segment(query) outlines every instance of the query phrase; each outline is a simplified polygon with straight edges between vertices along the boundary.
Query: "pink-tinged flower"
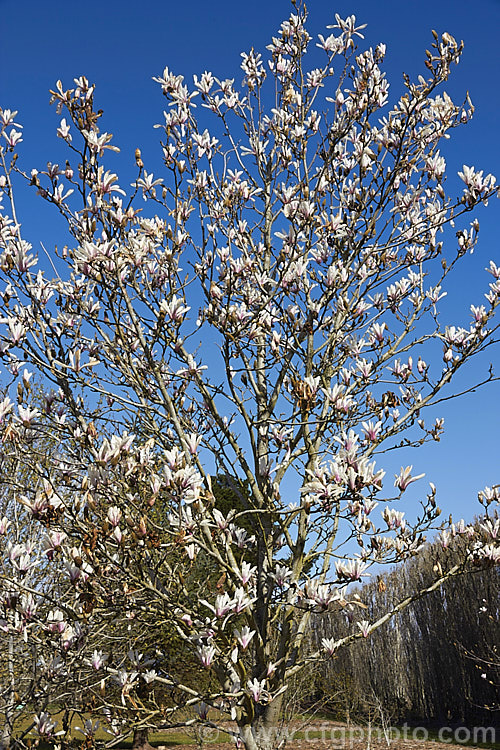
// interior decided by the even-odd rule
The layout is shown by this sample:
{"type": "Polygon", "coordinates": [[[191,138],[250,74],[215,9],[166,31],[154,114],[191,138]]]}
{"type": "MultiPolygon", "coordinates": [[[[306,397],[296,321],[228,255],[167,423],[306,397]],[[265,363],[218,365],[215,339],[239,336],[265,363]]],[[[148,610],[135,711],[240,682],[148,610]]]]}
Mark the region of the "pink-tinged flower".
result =
{"type": "MultiPolygon", "coordinates": [[[[138,179],[136,183],[132,183],[133,186],[141,188],[144,201],[147,201],[148,197],[156,198],[156,188],[163,184],[163,179],[155,179],[153,174],[149,174],[144,170],[143,176],[138,179]]],[[[110,189],[125,196],[125,192],[120,187],[113,187],[110,189]]]]}
{"type": "Polygon", "coordinates": [[[13,407],[13,404],[7,396],[0,402],[0,425],[4,420],[8,413],[9,414],[13,407]]]}
{"type": "Polygon", "coordinates": [[[426,371],[428,367],[427,363],[419,357],[417,363],[417,369],[420,375],[423,375],[426,371]]]}
{"type": "Polygon", "coordinates": [[[395,359],[394,363],[392,368],[388,368],[393,374],[396,377],[400,378],[403,382],[407,382],[409,378],[411,373],[411,369],[407,363],[402,363],[399,359],[395,359]]]}
{"type": "Polygon", "coordinates": [[[54,553],[60,549],[62,544],[67,537],[64,531],[53,531],[44,537],[42,544],[44,550],[49,560],[52,560],[54,556],[54,553]]]}
{"type": "Polygon", "coordinates": [[[490,174],[483,178],[483,171],[476,171],[474,167],[469,167],[463,164],[463,172],[458,172],[458,176],[463,180],[471,194],[475,197],[479,193],[483,191],[494,187],[495,183],[495,178],[490,174]]]}
{"type": "Polygon", "coordinates": [[[251,696],[256,703],[260,701],[262,697],[264,697],[266,693],[265,688],[265,680],[260,681],[255,678],[252,680],[248,680],[247,685],[251,696]]]}
{"type": "Polygon", "coordinates": [[[23,325],[18,321],[14,318],[8,318],[8,325],[11,337],[11,342],[15,345],[19,344],[23,337],[25,333],[25,329],[23,325]]]}
{"type": "Polygon", "coordinates": [[[254,544],[255,540],[255,536],[249,537],[245,529],[233,526],[235,525],[230,523],[230,527],[231,535],[232,539],[239,549],[244,549],[254,544]]]}
{"type": "Polygon", "coordinates": [[[438,301],[447,296],[447,292],[441,292],[442,286],[437,286],[429,289],[426,293],[426,297],[430,300],[433,305],[437,304],[438,301]]]}
{"type": "Polygon", "coordinates": [[[285,566],[278,564],[277,563],[274,574],[277,586],[281,587],[285,586],[290,579],[292,575],[291,570],[285,566]]]}
{"type": "Polygon", "coordinates": [[[495,261],[490,260],[489,268],[487,268],[488,272],[492,274],[496,280],[500,280],[500,266],[498,266],[493,262],[495,261]]]}
{"type": "Polygon", "coordinates": [[[498,502],[500,501],[500,487],[495,487],[491,488],[487,486],[483,490],[478,493],[479,500],[482,504],[487,506],[495,501],[498,502]]]}
{"type": "Polygon", "coordinates": [[[0,123],[5,127],[10,126],[23,127],[13,121],[18,113],[18,111],[12,111],[9,109],[4,109],[0,111],[0,123]]]}
{"type": "Polygon", "coordinates": [[[68,142],[72,141],[72,137],[70,134],[70,127],[67,123],[64,117],[61,121],[59,128],[57,128],[57,133],[58,137],[62,138],[68,142]]]}
{"type": "Polygon", "coordinates": [[[444,530],[440,533],[439,539],[440,541],[442,546],[446,549],[449,545],[451,537],[450,533],[448,531],[444,530]]]}
{"type": "Polygon", "coordinates": [[[185,302],[180,298],[178,298],[174,295],[170,301],[164,300],[160,303],[159,311],[160,315],[168,316],[172,322],[180,322],[184,316],[191,308],[183,303],[185,302]]]}
{"type": "Polygon", "coordinates": [[[365,498],[363,502],[363,511],[365,515],[369,515],[378,505],[379,504],[375,501],[369,498],[365,498]]]}
{"type": "Polygon", "coordinates": [[[49,714],[45,712],[42,712],[38,715],[34,715],[34,726],[40,737],[48,739],[64,734],[63,730],[56,732],[52,731],[57,727],[58,723],[52,720],[49,714]]]}
{"type": "Polygon", "coordinates": [[[120,522],[122,515],[122,511],[116,506],[111,506],[108,510],[107,514],[107,518],[113,527],[117,527],[120,522]]]}
{"type": "Polygon", "coordinates": [[[486,545],[479,550],[479,555],[481,559],[485,560],[497,566],[500,562],[500,545],[486,545]]]}
{"type": "Polygon", "coordinates": [[[170,72],[169,68],[166,66],[163,72],[163,77],[154,77],[153,80],[161,84],[163,92],[166,94],[169,94],[178,89],[182,85],[183,79],[182,75],[177,76],[170,72]]]}
{"type": "Polygon", "coordinates": [[[316,44],[316,46],[328,53],[335,53],[342,48],[342,43],[340,39],[334,35],[330,35],[325,39],[321,34],[318,35],[319,43],[316,44]]]}
{"type": "Polygon", "coordinates": [[[229,520],[225,518],[225,516],[215,507],[212,512],[216,524],[218,529],[222,531],[228,529],[229,525],[229,520]]]}
{"type": "Polygon", "coordinates": [[[64,193],[64,184],[59,184],[55,189],[52,195],[52,199],[56,205],[61,205],[74,191],[73,189],[69,189],[64,193]]]}
{"type": "Polygon", "coordinates": [[[204,645],[199,647],[197,651],[198,655],[203,666],[207,668],[210,667],[213,662],[216,651],[212,645],[204,645]]]}
{"type": "Polygon", "coordinates": [[[6,140],[9,147],[14,148],[17,144],[22,142],[22,133],[12,128],[8,134],[5,130],[2,134],[6,140]]]}
{"type": "Polygon", "coordinates": [[[464,519],[460,519],[455,525],[455,523],[451,525],[451,531],[453,538],[457,535],[465,534],[468,528],[465,523],[464,519]]]}
{"type": "Polygon", "coordinates": [[[381,324],[375,323],[371,327],[369,332],[370,336],[370,342],[378,344],[382,344],[384,339],[384,333],[386,326],[385,322],[381,324]]]}
{"type": "Polygon", "coordinates": [[[484,324],[487,319],[486,309],[484,305],[478,306],[472,305],[470,307],[473,320],[474,323],[479,326],[484,324]]]}
{"type": "Polygon", "coordinates": [[[0,535],[5,535],[11,523],[11,521],[5,516],[0,519],[0,535]]]}
{"type": "Polygon", "coordinates": [[[248,596],[243,588],[236,588],[234,599],[232,603],[232,611],[237,614],[239,614],[247,608],[252,602],[252,601],[248,596]]]}
{"type": "Polygon", "coordinates": [[[280,333],[274,330],[272,332],[272,336],[270,344],[271,348],[271,350],[275,353],[279,352],[280,345],[281,341],[281,337],[280,333]]]}
{"type": "Polygon", "coordinates": [[[114,675],[113,678],[118,684],[121,688],[121,699],[122,705],[126,705],[125,701],[125,697],[129,695],[132,689],[137,683],[137,679],[139,675],[139,671],[131,671],[130,673],[125,670],[120,670],[117,675],[114,675]]]}
{"type": "Polygon", "coordinates": [[[260,85],[261,85],[266,76],[266,73],[262,62],[260,53],[255,53],[252,48],[249,54],[245,53],[241,53],[242,60],[241,67],[246,75],[244,83],[251,90],[260,85]]]}
{"type": "Polygon", "coordinates": [[[415,476],[411,476],[412,465],[411,465],[404,468],[402,467],[399,475],[395,475],[395,479],[394,486],[398,488],[402,492],[404,492],[410,484],[424,477],[425,473],[415,476]]]}
{"type": "Polygon", "coordinates": [[[197,365],[193,357],[189,354],[186,361],[187,367],[179,369],[175,374],[179,376],[184,375],[195,375],[209,368],[205,365],[197,365]]]}
{"type": "Polygon", "coordinates": [[[50,611],[47,618],[47,626],[50,632],[62,634],[66,628],[67,624],[64,618],[63,612],[57,609],[50,611]]]}
{"type": "Polygon", "coordinates": [[[360,33],[360,30],[366,28],[366,24],[363,24],[356,26],[356,19],[355,15],[352,15],[343,20],[336,12],[335,16],[336,20],[336,24],[327,26],[326,28],[336,28],[340,29],[342,33],[340,38],[344,38],[350,41],[354,35],[364,40],[364,35],[360,33]]]}
{"type": "Polygon", "coordinates": [[[320,584],[314,580],[309,580],[304,587],[304,596],[311,602],[318,605],[321,609],[326,610],[331,603],[339,599],[339,592],[326,584],[320,584]]]}
{"type": "Polygon", "coordinates": [[[8,551],[9,559],[14,568],[22,574],[24,574],[37,563],[31,560],[32,547],[27,544],[18,544],[12,545],[10,542],[7,547],[8,551]]]}
{"type": "Polygon", "coordinates": [[[241,571],[239,576],[244,587],[245,586],[252,581],[254,577],[256,572],[256,566],[251,566],[248,562],[244,561],[241,565],[241,571]]]}
{"type": "Polygon", "coordinates": [[[362,425],[365,435],[367,441],[372,442],[376,441],[380,432],[382,426],[382,422],[378,420],[375,424],[371,419],[369,422],[363,422],[362,425]]]}
{"type": "Polygon", "coordinates": [[[98,720],[94,722],[90,719],[86,719],[83,727],[75,726],[75,730],[79,732],[91,741],[94,738],[100,726],[100,722],[98,720]]]}
{"type": "Polygon", "coordinates": [[[21,599],[20,610],[27,621],[32,619],[37,609],[34,598],[31,594],[23,594],[21,599]]]}
{"type": "Polygon", "coordinates": [[[187,447],[190,454],[194,456],[197,452],[197,451],[202,439],[202,436],[195,433],[191,433],[186,439],[187,447]]]}
{"type": "Polygon", "coordinates": [[[382,513],[382,516],[387,525],[389,529],[396,529],[400,528],[404,530],[406,524],[404,518],[404,512],[400,511],[397,511],[386,506],[386,507],[382,513]]]}
{"type": "Polygon", "coordinates": [[[246,650],[252,639],[256,631],[250,630],[248,626],[244,626],[241,631],[235,630],[235,635],[238,642],[243,650],[246,650]]]}
{"type": "Polygon", "coordinates": [[[113,529],[112,537],[115,539],[118,544],[120,544],[123,538],[123,534],[119,526],[118,526],[113,529]]]}
{"type": "Polygon", "coordinates": [[[370,629],[370,625],[369,621],[365,620],[356,623],[362,634],[365,638],[369,635],[370,629]]]}
{"type": "Polygon", "coordinates": [[[357,479],[358,479],[358,475],[354,467],[350,466],[349,466],[347,470],[347,480],[349,488],[353,491],[356,489],[357,479]]]}
{"type": "Polygon", "coordinates": [[[22,378],[23,386],[28,387],[30,381],[33,375],[33,373],[28,371],[26,368],[23,371],[22,378]]]}
{"type": "Polygon", "coordinates": [[[70,581],[73,585],[74,584],[80,579],[81,575],[81,571],[79,567],[74,565],[67,565],[66,567],[69,575],[70,581]]]}
{"type": "Polygon", "coordinates": [[[122,436],[113,435],[110,440],[104,439],[98,453],[98,463],[103,466],[110,462],[113,466],[117,464],[121,454],[128,452],[136,435],[130,435],[125,431],[122,436]]]}
{"type": "Polygon", "coordinates": [[[267,666],[266,673],[267,677],[269,678],[273,677],[276,671],[276,668],[277,664],[273,662],[269,662],[267,666]]]}
{"type": "Polygon", "coordinates": [[[359,580],[364,576],[368,576],[371,574],[363,572],[369,567],[367,563],[364,563],[358,559],[352,559],[346,562],[337,561],[335,564],[336,572],[339,579],[343,579],[351,581],[359,580]]]}
{"type": "Polygon", "coordinates": [[[214,77],[212,73],[205,71],[202,75],[200,81],[196,75],[193,75],[194,84],[196,88],[198,88],[201,93],[205,95],[208,95],[214,83],[214,77]]]}
{"type": "Polygon", "coordinates": [[[232,611],[234,603],[227,593],[225,593],[216,596],[215,602],[214,606],[205,600],[200,600],[200,602],[210,609],[214,613],[217,618],[221,618],[228,614],[228,613],[232,611]]]}
{"type": "Polygon", "coordinates": [[[102,652],[102,650],[94,650],[91,659],[87,662],[93,669],[97,671],[104,665],[108,658],[108,654],[102,652]]]}
{"type": "Polygon", "coordinates": [[[196,712],[200,719],[204,720],[207,719],[210,706],[205,703],[206,702],[201,701],[201,702],[195,705],[195,708],[196,712]]]}
{"type": "Polygon", "coordinates": [[[488,518],[483,522],[480,525],[492,539],[500,538],[500,518],[493,520],[488,518]]]}
{"type": "Polygon", "coordinates": [[[40,412],[36,408],[24,407],[19,403],[18,410],[18,415],[17,419],[20,421],[23,426],[28,427],[30,426],[35,418],[39,416],[40,412]]]}
{"type": "Polygon", "coordinates": [[[192,138],[198,149],[198,158],[200,158],[205,154],[210,160],[214,150],[218,143],[217,139],[211,137],[207,129],[202,133],[204,134],[193,133],[192,138]]]}
{"type": "Polygon", "coordinates": [[[82,633],[80,625],[77,622],[74,626],[68,625],[63,632],[61,636],[61,644],[63,649],[67,651],[78,642],[81,637],[82,633]]]}
{"type": "Polygon", "coordinates": [[[121,189],[117,183],[118,177],[116,174],[109,171],[104,172],[103,166],[98,168],[98,175],[96,183],[96,190],[101,195],[109,195],[114,192],[119,193],[124,196],[126,195],[125,191],[121,189]]]}
{"type": "Polygon", "coordinates": [[[93,129],[89,131],[83,128],[81,132],[84,137],[90,149],[95,152],[100,156],[102,156],[105,149],[109,149],[118,153],[120,149],[114,146],[108,145],[112,138],[112,134],[104,133],[100,136],[97,129],[93,129]]]}
{"type": "Polygon", "coordinates": [[[332,638],[323,638],[322,641],[322,646],[323,648],[329,656],[333,655],[337,649],[337,645],[336,641],[332,638]]]}
{"type": "Polygon", "coordinates": [[[43,491],[38,491],[35,497],[31,502],[25,495],[19,496],[20,501],[24,506],[28,508],[32,515],[36,518],[41,518],[51,509],[57,508],[61,506],[62,502],[58,496],[53,493],[53,489],[47,482],[43,491]]]}

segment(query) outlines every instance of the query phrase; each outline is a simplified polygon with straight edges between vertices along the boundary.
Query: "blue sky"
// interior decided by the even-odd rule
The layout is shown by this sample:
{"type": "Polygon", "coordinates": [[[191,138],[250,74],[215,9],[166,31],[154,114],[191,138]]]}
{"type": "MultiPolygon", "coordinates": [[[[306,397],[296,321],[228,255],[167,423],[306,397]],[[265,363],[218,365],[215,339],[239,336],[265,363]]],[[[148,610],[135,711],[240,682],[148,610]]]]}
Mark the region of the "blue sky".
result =
{"type": "MultiPolygon", "coordinates": [[[[133,151],[140,145],[146,162],[155,172],[159,164],[158,132],[151,127],[162,119],[164,100],[152,77],[160,74],[166,65],[191,81],[192,74],[210,70],[219,77],[242,78],[239,53],[253,46],[261,52],[292,7],[286,0],[254,0],[249,4],[227,0],[164,2],[122,0],[118,3],[91,0],[81,3],[71,1],[0,0],[0,105],[19,110],[18,119],[25,125],[25,142],[21,150],[21,163],[25,168],[42,167],[47,160],[54,160],[55,131],[58,121],[54,108],[48,106],[48,91],[59,77],[68,88],[74,77],[84,74],[97,85],[97,103],[105,109],[103,128],[114,133],[122,153],[113,169],[133,163],[133,151]]],[[[324,32],[325,25],[333,22],[336,11],[342,16],[355,14],[360,23],[367,23],[365,44],[387,43],[388,51],[385,68],[393,90],[399,90],[402,70],[412,75],[423,72],[424,51],[432,41],[430,30],[447,31],[467,44],[461,65],[453,70],[447,90],[458,102],[469,90],[477,111],[473,123],[455,132],[445,151],[450,171],[458,171],[464,162],[500,176],[500,154],[497,138],[500,109],[500,57],[499,52],[500,0],[407,0],[403,3],[360,0],[330,2],[313,0],[307,4],[310,13],[309,30],[313,35],[324,32]]],[[[439,409],[446,419],[447,432],[441,443],[395,461],[413,464],[438,486],[440,502],[445,511],[470,519],[478,507],[475,499],[478,488],[500,482],[499,444],[500,386],[498,382],[486,391],[439,409]]],[[[499,263],[498,225],[500,204],[497,200],[481,215],[481,240],[477,254],[466,261],[465,269],[447,303],[450,316],[463,306],[465,323],[470,302],[478,303],[487,279],[483,270],[491,256],[499,263]]],[[[61,241],[57,234],[60,228],[44,206],[30,195],[22,197],[20,209],[26,235],[36,247],[40,239],[48,247],[61,241]]],[[[482,360],[483,367],[495,360],[500,374],[500,350],[493,350],[482,360]]]]}

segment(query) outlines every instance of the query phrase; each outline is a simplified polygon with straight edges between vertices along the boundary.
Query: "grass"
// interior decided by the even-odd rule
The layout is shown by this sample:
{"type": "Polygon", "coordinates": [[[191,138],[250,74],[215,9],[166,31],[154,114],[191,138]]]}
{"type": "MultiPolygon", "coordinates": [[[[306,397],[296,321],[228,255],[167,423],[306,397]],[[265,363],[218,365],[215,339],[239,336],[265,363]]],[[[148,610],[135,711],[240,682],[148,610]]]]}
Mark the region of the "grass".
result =
{"type": "MultiPolygon", "coordinates": [[[[305,714],[299,714],[292,723],[298,727],[310,720],[315,722],[311,727],[294,730],[293,726],[289,727],[289,740],[319,739],[343,741],[342,745],[347,746],[351,739],[359,739],[359,729],[363,728],[363,740],[368,741],[368,727],[352,726],[348,734],[346,726],[335,724],[330,716],[317,714],[310,718],[305,714]]],[[[473,731],[463,727],[458,729],[458,734],[454,735],[452,730],[440,737],[438,728],[417,726],[405,724],[399,727],[393,727],[390,739],[394,741],[401,737],[416,741],[425,739],[442,745],[459,744],[464,747],[475,747],[487,750],[500,750],[500,742],[473,742],[473,731]],[[468,730],[471,738],[466,742],[468,730]]],[[[160,745],[173,748],[196,743],[195,732],[181,729],[151,732],[149,742],[156,747],[160,745]]],[[[71,722],[71,738],[77,748],[84,740],[84,735],[75,728],[83,727],[86,718],[94,718],[87,714],[80,717],[74,716],[71,722]]],[[[216,736],[211,737],[208,729],[203,743],[207,746],[215,742],[231,744],[231,738],[223,732],[218,732],[216,736]]],[[[111,737],[101,723],[94,738],[99,741],[109,741],[111,737]]],[[[17,725],[16,734],[31,725],[31,717],[28,713],[17,725]]],[[[380,727],[372,726],[372,739],[384,739],[384,735],[380,727]]],[[[132,747],[132,737],[116,746],[117,750],[132,747]]],[[[52,713],[52,719],[59,722],[59,729],[64,715],[63,711],[52,713]]],[[[41,750],[50,747],[43,742],[37,747],[41,750]]],[[[475,739],[480,740],[482,736],[477,731],[475,739]]]]}

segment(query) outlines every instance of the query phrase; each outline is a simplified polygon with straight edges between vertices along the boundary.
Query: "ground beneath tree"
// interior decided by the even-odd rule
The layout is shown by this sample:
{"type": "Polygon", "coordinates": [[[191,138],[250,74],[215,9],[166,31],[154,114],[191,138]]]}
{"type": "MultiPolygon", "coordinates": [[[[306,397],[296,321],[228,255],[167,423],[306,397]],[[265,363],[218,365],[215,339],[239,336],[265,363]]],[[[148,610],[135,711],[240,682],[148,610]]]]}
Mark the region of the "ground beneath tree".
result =
{"type": "MultiPolygon", "coordinates": [[[[366,740],[354,740],[352,744],[348,741],[344,744],[336,744],[329,741],[313,740],[309,741],[297,740],[287,743],[286,747],[292,750],[337,750],[366,750],[436,750],[436,746],[442,744],[435,741],[414,740],[409,739],[407,740],[396,740],[391,742],[389,746],[383,741],[377,740],[372,742],[370,746],[367,745],[366,740]]],[[[227,746],[221,744],[210,746],[211,750],[227,750],[227,746]]],[[[444,746],[456,750],[463,750],[464,745],[447,744],[444,746]]],[[[198,746],[188,746],[194,748],[198,746]]]]}
{"type": "MultiPolygon", "coordinates": [[[[295,722],[287,729],[285,747],[291,750],[434,750],[438,747],[456,750],[487,740],[481,747],[492,747],[495,738],[489,736],[485,737],[480,734],[475,739],[472,732],[463,726],[455,730],[446,727],[441,730],[441,742],[438,738],[437,731],[433,732],[422,727],[393,728],[389,742],[385,737],[384,733],[380,727],[354,726],[348,727],[342,723],[330,721],[313,721],[306,726],[295,722]]],[[[193,744],[182,744],[182,750],[228,750],[234,746],[225,734],[206,728],[203,733],[203,744],[196,742],[193,735],[193,744]]],[[[169,750],[175,743],[169,744],[167,739],[166,744],[158,745],[158,750],[169,750]]]]}

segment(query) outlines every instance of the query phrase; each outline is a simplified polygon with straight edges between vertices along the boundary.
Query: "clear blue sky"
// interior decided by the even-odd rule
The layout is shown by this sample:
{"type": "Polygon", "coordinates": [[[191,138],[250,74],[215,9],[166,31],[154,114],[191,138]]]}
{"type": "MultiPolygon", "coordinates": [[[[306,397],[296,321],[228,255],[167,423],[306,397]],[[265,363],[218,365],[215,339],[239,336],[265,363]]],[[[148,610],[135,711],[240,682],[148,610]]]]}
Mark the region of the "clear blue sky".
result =
{"type": "MultiPolygon", "coordinates": [[[[104,129],[113,132],[123,153],[118,159],[132,162],[135,146],[141,146],[147,166],[159,167],[158,133],[151,126],[161,120],[164,101],[151,76],[159,75],[166,65],[188,79],[206,69],[221,77],[241,78],[239,53],[253,47],[262,52],[282,20],[288,16],[292,6],[285,0],[253,0],[247,3],[227,0],[162,2],[122,0],[118,1],[0,0],[0,104],[18,111],[26,133],[20,159],[24,167],[41,166],[52,157],[58,119],[54,109],[48,106],[48,90],[59,77],[69,87],[74,77],[84,74],[97,85],[97,101],[105,110],[104,129]]],[[[356,15],[360,23],[367,23],[366,44],[387,43],[386,69],[392,88],[397,91],[403,70],[412,75],[423,72],[424,51],[432,41],[430,30],[447,31],[467,44],[461,65],[453,70],[447,90],[458,101],[469,90],[477,111],[473,122],[455,133],[445,152],[450,169],[458,171],[464,162],[500,176],[500,155],[498,144],[500,105],[500,0],[405,0],[397,2],[359,0],[331,2],[312,0],[308,3],[310,34],[324,33],[325,24],[334,22],[334,14],[356,15]]],[[[446,511],[470,519],[477,506],[474,495],[482,486],[500,481],[499,446],[500,386],[496,383],[487,391],[440,410],[446,417],[447,434],[440,444],[411,455],[403,462],[412,464],[438,485],[440,503],[446,511]]],[[[480,216],[482,228],[479,251],[468,263],[447,308],[451,317],[463,305],[463,324],[468,323],[467,313],[470,302],[478,303],[486,280],[483,270],[491,256],[500,264],[498,232],[500,203],[496,201],[480,216]]],[[[25,233],[36,247],[40,238],[48,247],[61,241],[43,206],[33,203],[31,197],[23,199],[25,233]]],[[[494,359],[500,374],[500,349],[489,353],[483,364],[494,359]]]]}

